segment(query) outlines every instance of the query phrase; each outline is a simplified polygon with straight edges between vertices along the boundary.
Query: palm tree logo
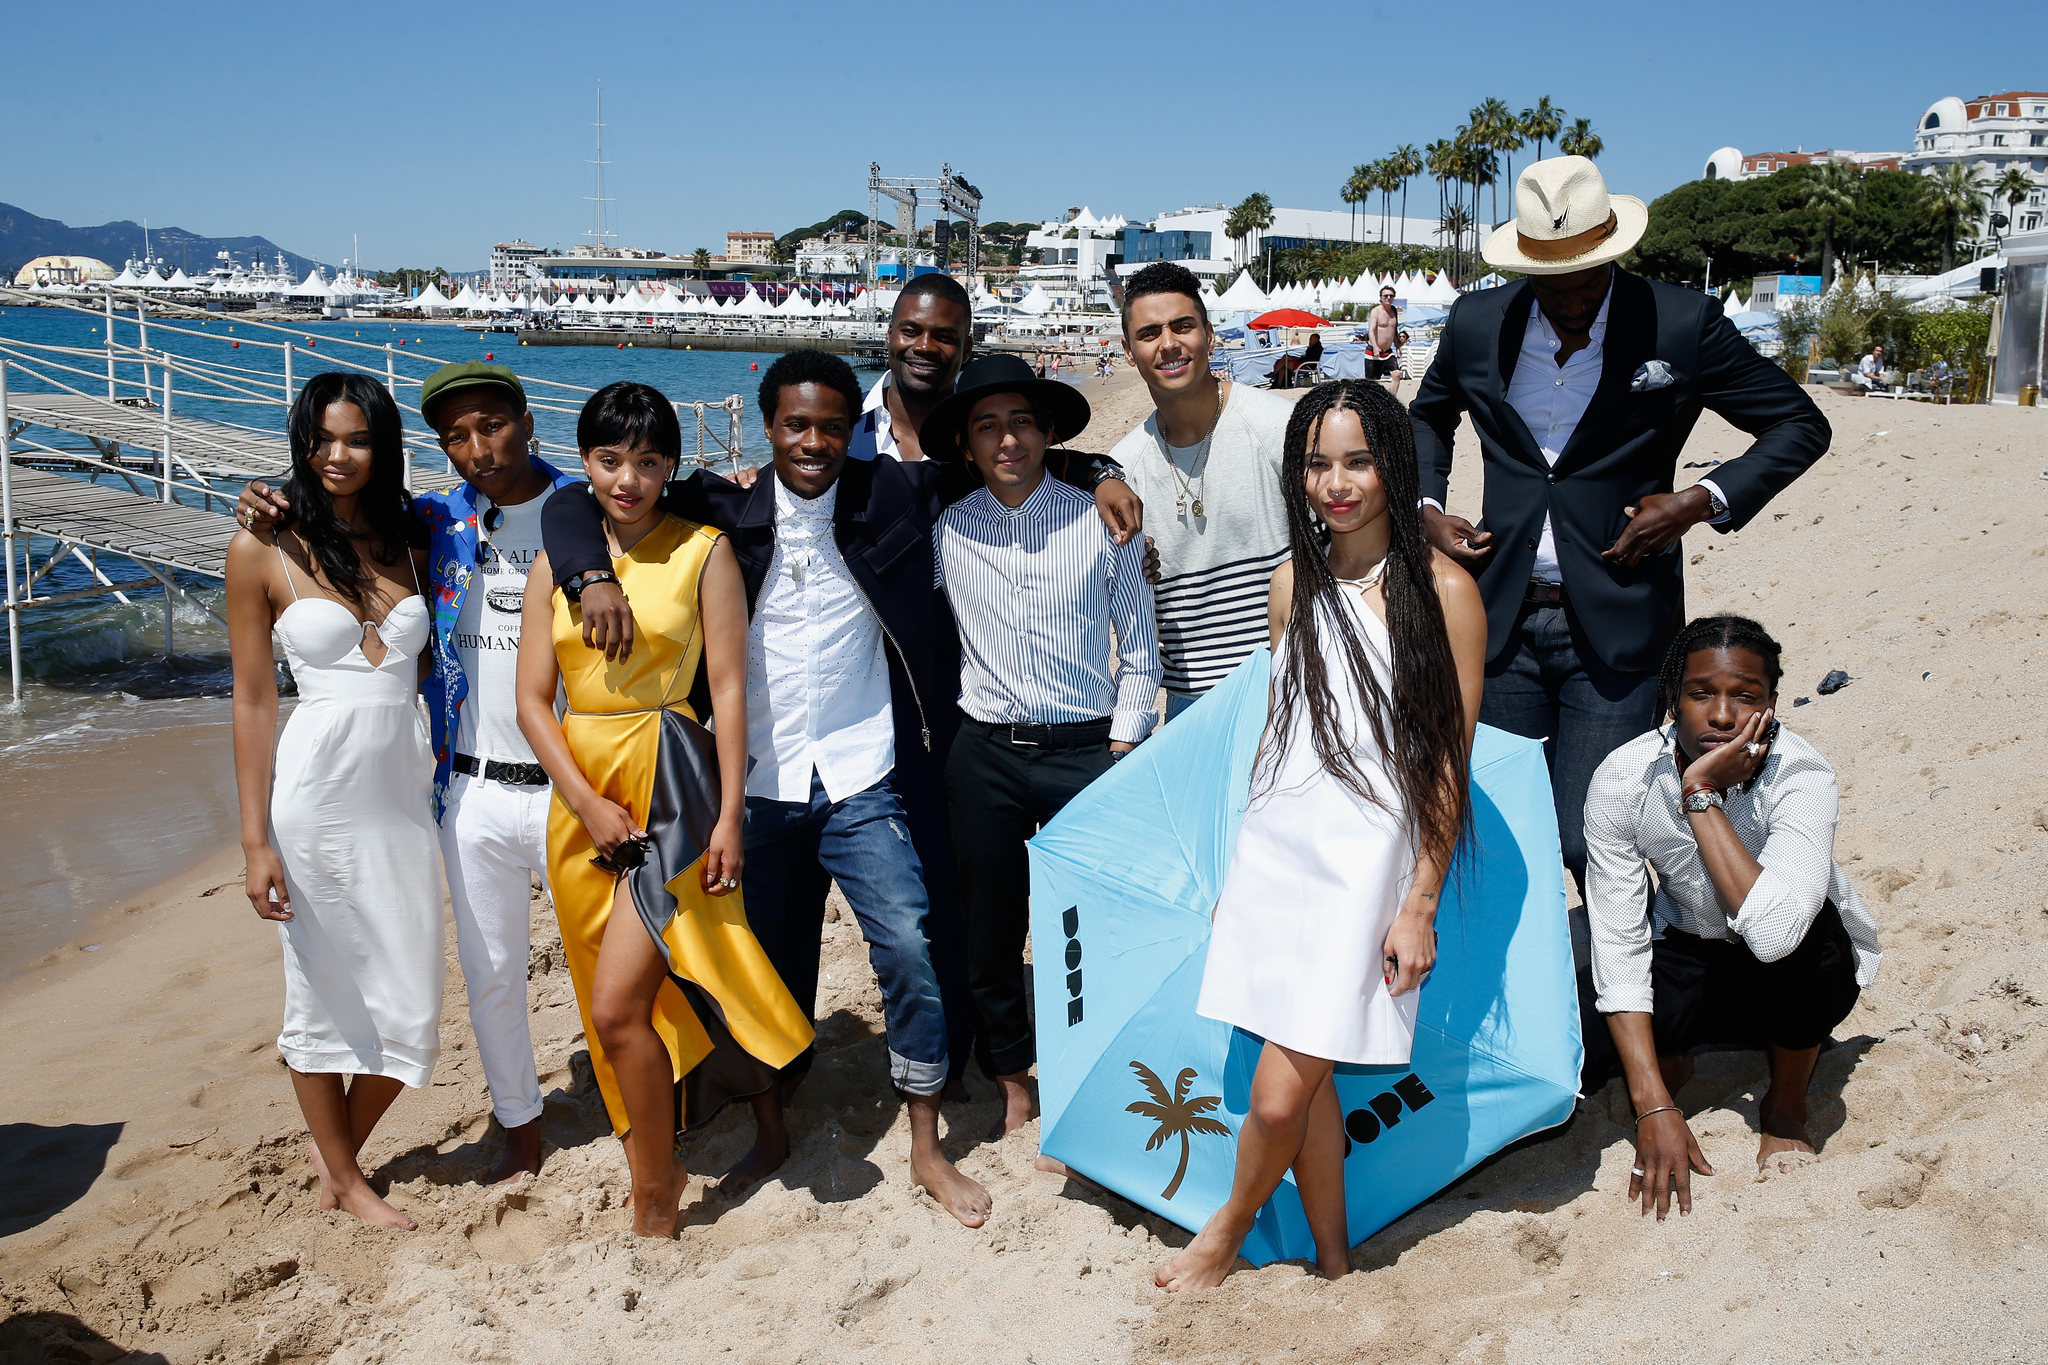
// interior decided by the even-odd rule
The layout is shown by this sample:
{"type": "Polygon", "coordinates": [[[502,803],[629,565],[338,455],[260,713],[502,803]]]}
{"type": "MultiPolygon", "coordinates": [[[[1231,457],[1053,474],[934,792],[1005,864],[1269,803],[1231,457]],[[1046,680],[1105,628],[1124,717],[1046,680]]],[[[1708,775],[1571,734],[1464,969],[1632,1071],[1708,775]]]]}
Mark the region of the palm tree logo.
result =
{"type": "Polygon", "coordinates": [[[1197,1133],[1230,1137],[1231,1131],[1223,1122],[1205,1115],[1220,1103],[1220,1097],[1208,1096],[1190,1098],[1188,1093],[1198,1074],[1193,1067],[1185,1068],[1178,1074],[1171,1097],[1157,1074],[1141,1062],[1132,1061],[1130,1065],[1152,1099],[1128,1104],[1127,1111],[1155,1121],[1159,1126],[1145,1145],[1148,1152],[1162,1147],[1170,1137],[1178,1136],[1180,1140],[1179,1162],[1161,1197],[1169,1201],[1174,1197],[1186,1173],[1190,1155],[1189,1134],[1197,1133]]]}

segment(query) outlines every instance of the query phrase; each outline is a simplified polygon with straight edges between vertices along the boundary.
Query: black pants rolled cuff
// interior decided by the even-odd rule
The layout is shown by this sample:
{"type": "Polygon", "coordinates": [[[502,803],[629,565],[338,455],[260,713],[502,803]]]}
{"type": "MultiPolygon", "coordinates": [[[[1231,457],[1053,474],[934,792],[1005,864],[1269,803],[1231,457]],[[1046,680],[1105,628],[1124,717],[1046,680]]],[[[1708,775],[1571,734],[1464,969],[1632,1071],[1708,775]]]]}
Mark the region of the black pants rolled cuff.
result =
{"type": "Polygon", "coordinates": [[[1671,1056],[1707,1044],[1784,1048],[1793,1052],[1821,1046],[1852,1010],[1860,994],[1854,948],[1832,902],[1824,905],[1798,948],[1776,962],[1761,963],[1740,939],[1707,939],[1669,929],[1652,947],[1653,1032],[1659,1056],[1671,1056]]]}

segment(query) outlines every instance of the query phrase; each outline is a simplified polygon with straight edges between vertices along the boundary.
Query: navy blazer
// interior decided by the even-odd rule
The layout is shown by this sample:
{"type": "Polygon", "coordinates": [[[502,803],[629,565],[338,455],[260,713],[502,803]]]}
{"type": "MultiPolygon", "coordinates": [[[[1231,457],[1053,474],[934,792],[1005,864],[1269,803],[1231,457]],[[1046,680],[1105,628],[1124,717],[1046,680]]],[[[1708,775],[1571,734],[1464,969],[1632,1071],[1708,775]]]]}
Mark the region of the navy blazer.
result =
{"type": "Polygon", "coordinates": [[[1649,494],[1672,492],[1678,459],[1703,407],[1757,439],[1742,456],[1719,465],[1710,476],[1729,503],[1730,517],[1714,529],[1738,530],[1828,449],[1832,430],[1809,396],[1785,372],[1742,339],[1712,296],[1643,279],[1616,268],[1608,310],[1601,377],[1593,399],[1554,468],[1505,396],[1529,323],[1533,292],[1527,280],[1465,295],[1452,306],[1435,357],[1410,405],[1422,496],[1445,501],[1460,415],[1469,411],[1485,465],[1481,529],[1493,532],[1493,550],[1476,573],[1490,624],[1488,658],[1496,657],[1513,638],[1547,512],[1570,605],[1588,645],[1606,666],[1624,672],[1653,671],[1684,619],[1681,542],[1627,570],[1601,557],[1629,522],[1624,510],[1649,494]],[[1651,360],[1662,360],[1671,380],[1656,387],[1632,387],[1651,360]]]}

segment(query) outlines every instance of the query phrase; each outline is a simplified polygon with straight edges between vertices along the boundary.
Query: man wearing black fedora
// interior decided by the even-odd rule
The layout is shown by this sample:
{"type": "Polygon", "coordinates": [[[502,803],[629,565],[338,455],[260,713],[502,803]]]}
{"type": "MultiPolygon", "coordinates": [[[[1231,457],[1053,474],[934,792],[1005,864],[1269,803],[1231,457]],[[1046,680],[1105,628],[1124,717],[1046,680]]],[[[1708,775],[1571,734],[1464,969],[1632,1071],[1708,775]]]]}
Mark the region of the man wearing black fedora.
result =
{"type": "MultiPolygon", "coordinates": [[[[1435,358],[1410,406],[1425,503],[1423,523],[1432,544],[1473,571],[1489,612],[1489,660],[1480,720],[1546,743],[1565,863],[1584,885],[1583,811],[1590,777],[1609,752],[1653,727],[1659,659],[1685,618],[1680,537],[1702,523],[1722,532],[1740,529],[1827,450],[1832,432],[1817,408],[1788,375],[1742,339],[1711,296],[1643,279],[1614,264],[1643,236],[1648,211],[1638,198],[1611,194],[1590,159],[1561,156],[1538,162],[1517,181],[1514,220],[1492,232],[1482,251],[1489,265],[1527,278],[1466,295],[1452,306],[1435,358]],[[1679,454],[1704,407],[1754,438],[1748,450],[1684,491],[1673,491],[1679,454]],[[1470,413],[1484,468],[1483,515],[1478,526],[1444,511],[1459,416],[1470,413]]],[[[1587,933],[1583,910],[1573,918],[1574,949],[1584,965],[1587,933]]]]}
{"type": "Polygon", "coordinates": [[[998,1079],[1004,1106],[988,1136],[994,1141],[1029,1122],[1034,1113],[1027,1075],[1034,1055],[1023,962],[1029,915],[1029,870],[1025,841],[1150,732],[1162,669],[1152,590],[1143,573],[1141,544],[1118,541],[1105,527],[1090,495],[1046,475],[1047,448],[1078,436],[1091,418],[1087,399],[1069,385],[1037,378],[1021,358],[997,354],[966,365],[954,393],[933,408],[919,431],[927,454],[963,454],[984,484],[943,511],[934,534],[937,570],[960,634],[960,728],[946,765],[946,787],[961,899],[968,927],[969,974],[984,1068],[998,1079]]]}

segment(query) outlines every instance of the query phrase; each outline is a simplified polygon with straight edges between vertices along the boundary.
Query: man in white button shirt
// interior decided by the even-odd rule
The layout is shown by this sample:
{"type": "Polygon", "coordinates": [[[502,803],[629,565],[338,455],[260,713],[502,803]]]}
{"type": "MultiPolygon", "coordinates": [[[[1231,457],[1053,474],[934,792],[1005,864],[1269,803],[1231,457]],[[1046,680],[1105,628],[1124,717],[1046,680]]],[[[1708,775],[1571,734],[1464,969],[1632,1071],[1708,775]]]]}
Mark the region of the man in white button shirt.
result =
{"type": "Polygon", "coordinates": [[[948,758],[946,779],[952,835],[968,932],[969,968],[983,1067],[998,1080],[1004,1106],[988,1136],[996,1141],[1034,1117],[1028,1074],[1034,1055],[1023,963],[1030,900],[1026,840],[1081,790],[1150,733],[1162,670],[1151,586],[1144,579],[1138,543],[1118,544],[1102,524],[1090,496],[1046,475],[1048,445],[1078,436],[1091,416],[1086,398],[1069,385],[1035,378],[1022,358],[999,355],[975,361],[963,371],[958,392],[935,409],[922,430],[927,451],[964,451],[986,485],[945,509],[935,532],[936,571],[951,604],[961,639],[961,729],[948,758]]]}
{"type": "MultiPolygon", "coordinates": [[[[1739,336],[1709,295],[1646,281],[1612,264],[1641,238],[1648,212],[1639,199],[1610,194],[1591,160],[1564,156],[1539,162],[1518,179],[1515,219],[1490,235],[1482,252],[1489,264],[1528,276],[1509,285],[1467,294],[1455,304],[1411,408],[1424,498],[1424,527],[1433,544],[1474,572],[1489,613],[1489,659],[1480,721],[1545,742],[1565,863],[1584,885],[1584,792],[1594,769],[1612,749],[1651,728],[1659,660],[1684,618],[1680,536],[1700,524],[1738,530],[1825,451],[1832,434],[1802,389],[1739,336]],[[1703,407],[1756,438],[1747,452],[1716,467],[1712,479],[1673,492],[1678,458],[1703,407]],[[1481,525],[1444,512],[1457,427],[1469,413],[1485,465],[1481,525]]],[[[1583,966],[1587,930],[1581,912],[1572,934],[1583,966]]]]}
{"type": "MultiPolygon", "coordinates": [[[[1713,1174],[1675,1099],[1692,1072],[1691,1049],[1714,1043],[1767,1048],[1771,1081],[1759,1104],[1759,1169],[1774,1160],[1787,1173],[1815,1152],[1807,1129],[1807,1088],[1822,1045],[1874,979],[1880,958],[1876,924],[1832,853],[1840,797],[1835,774],[1809,742],[1774,723],[1781,648],[1755,620],[1723,615],[1695,620],[1672,642],[1659,677],[1659,717],[1672,719],[1613,751],[1592,779],[1585,814],[1593,970],[1598,998],[1635,1107],[1637,1157],[1628,1194],[1662,1219],[1673,1199],[1689,1213],[1691,1171],[1713,1174]]],[[[1601,1040],[1587,1031],[1589,1055],[1601,1040]]]]}

